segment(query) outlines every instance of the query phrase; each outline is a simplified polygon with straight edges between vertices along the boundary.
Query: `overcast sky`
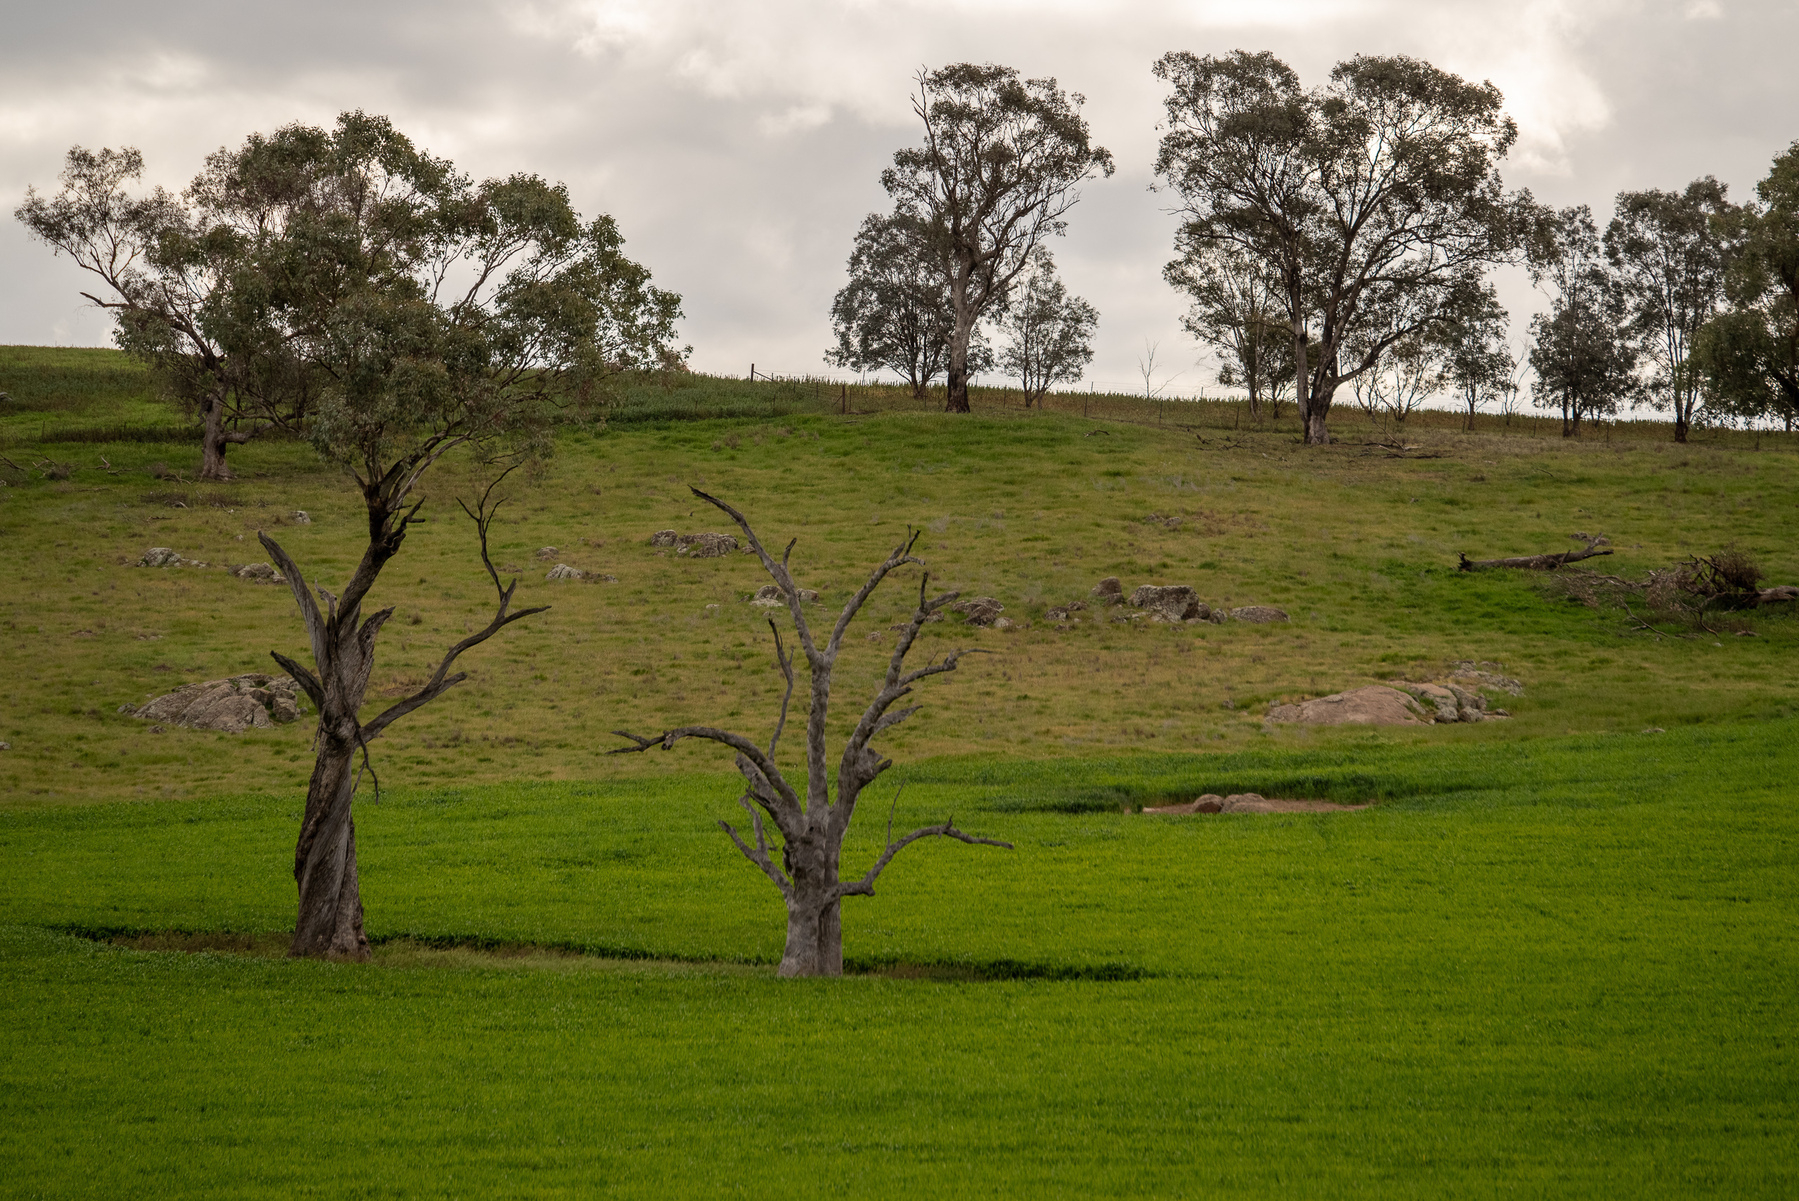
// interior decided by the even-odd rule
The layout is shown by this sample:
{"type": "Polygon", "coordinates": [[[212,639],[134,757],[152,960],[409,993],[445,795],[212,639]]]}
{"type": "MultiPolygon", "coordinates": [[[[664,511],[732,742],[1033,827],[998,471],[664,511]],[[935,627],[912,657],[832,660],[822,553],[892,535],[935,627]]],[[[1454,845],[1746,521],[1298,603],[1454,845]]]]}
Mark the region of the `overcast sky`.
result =
{"type": "MultiPolygon", "coordinates": [[[[1165,51],[1271,50],[1316,84],[1336,61],[1356,53],[1407,53],[1501,88],[1522,132],[1504,176],[1554,204],[1590,203],[1603,222],[1619,189],[1674,187],[1713,173],[1741,200],[1799,131],[1799,5],[1790,0],[1621,1],[1207,0],[1122,2],[901,0],[512,0],[320,0],[283,6],[177,0],[161,5],[0,0],[0,207],[8,216],[31,184],[50,191],[69,145],[141,147],[151,182],[182,188],[209,151],[294,120],[325,124],[348,107],[387,114],[419,144],[480,177],[526,170],[567,182],[581,211],[614,214],[633,254],[684,299],[683,336],[700,371],[818,373],[830,338],[827,313],[860,219],[885,203],[877,176],[894,151],[919,136],[907,99],[916,70],[961,60],[1001,62],[1083,94],[1094,138],[1116,155],[1117,175],[1089,183],[1056,252],[1065,280],[1101,311],[1097,356],[1089,375],[1102,386],[1130,384],[1147,341],[1180,392],[1212,380],[1178,325],[1182,302],[1160,279],[1174,229],[1167,198],[1148,191],[1163,94],[1149,67],[1165,51]]],[[[5,219],[0,221],[0,344],[106,344],[110,325],[80,299],[81,273],[5,219]]],[[[1502,288],[1519,326],[1536,301],[1515,278],[1502,288]]]]}

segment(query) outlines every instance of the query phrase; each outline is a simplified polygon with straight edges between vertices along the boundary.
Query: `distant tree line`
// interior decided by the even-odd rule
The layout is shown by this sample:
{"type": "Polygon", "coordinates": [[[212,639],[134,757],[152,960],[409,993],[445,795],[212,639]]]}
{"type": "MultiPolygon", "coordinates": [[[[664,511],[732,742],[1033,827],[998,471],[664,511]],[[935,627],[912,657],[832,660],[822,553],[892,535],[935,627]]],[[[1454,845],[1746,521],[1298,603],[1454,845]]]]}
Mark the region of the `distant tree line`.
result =
{"type": "MultiPolygon", "coordinates": [[[[1153,70],[1171,88],[1154,172],[1182,218],[1164,278],[1189,300],[1183,328],[1219,358],[1218,382],[1244,390],[1255,417],[1295,403],[1309,444],[1328,443],[1331,406],[1346,393],[1366,412],[1402,419],[1431,398],[1452,397],[1472,424],[1488,403],[1513,413],[1528,371],[1532,402],[1561,416],[1564,436],[1578,436],[1584,421],[1641,405],[1670,413],[1678,442],[1701,420],[1777,419],[1793,426],[1799,398],[1799,142],[1782,155],[1750,204],[1731,205],[1724,186],[1708,175],[1679,191],[1622,191],[1603,231],[1585,205],[1554,210],[1503,186],[1497,167],[1518,137],[1498,92],[1405,56],[1357,56],[1336,65],[1325,84],[1310,90],[1273,54],[1237,52],[1219,56],[1167,53],[1153,70]],[[1489,273],[1520,265],[1549,300],[1517,350],[1489,273]]],[[[895,206],[865,219],[832,310],[835,366],[897,372],[921,398],[933,379],[945,379],[948,411],[966,411],[968,377],[996,370],[1017,381],[1029,405],[1086,368],[1099,314],[1061,284],[1046,241],[1063,233],[1081,181],[1113,172],[1111,155],[1090,143],[1079,96],[1001,66],[960,64],[919,75],[912,104],[924,127],[924,146],[902,149],[881,179],[895,206]]]]}

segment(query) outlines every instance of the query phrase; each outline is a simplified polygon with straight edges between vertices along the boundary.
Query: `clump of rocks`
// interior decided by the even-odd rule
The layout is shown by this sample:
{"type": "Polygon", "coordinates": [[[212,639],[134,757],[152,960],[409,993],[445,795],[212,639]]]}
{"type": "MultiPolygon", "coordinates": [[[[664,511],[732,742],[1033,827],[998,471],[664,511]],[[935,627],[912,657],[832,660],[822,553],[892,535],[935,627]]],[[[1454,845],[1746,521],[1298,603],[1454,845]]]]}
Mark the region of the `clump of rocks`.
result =
{"type": "Polygon", "coordinates": [[[676,555],[697,558],[721,557],[739,549],[740,544],[733,535],[708,532],[681,534],[674,530],[670,529],[655,532],[650,539],[650,545],[659,548],[672,548],[676,555]]]}
{"type": "Polygon", "coordinates": [[[1212,620],[1213,612],[1209,606],[1200,600],[1192,587],[1184,585],[1161,586],[1145,584],[1134,590],[1129,601],[1132,607],[1147,611],[1153,620],[1165,622],[1182,622],[1192,620],[1212,620]]]}
{"type": "Polygon", "coordinates": [[[203,568],[208,567],[207,563],[183,557],[177,550],[165,547],[152,547],[147,550],[139,560],[138,566],[162,568],[174,567],[203,568]]]}
{"type": "Polygon", "coordinates": [[[120,709],[143,720],[237,734],[251,728],[270,728],[299,719],[302,697],[292,677],[252,673],[185,686],[139,706],[123,705],[120,709]]]}
{"type": "Polygon", "coordinates": [[[278,570],[268,563],[253,563],[240,565],[228,565],[226,569],[229,574],[237,578],[259,583],[268,583],[277,584],[286,582],[286,578],[278,570]]]}
{"type": "Polygon", "coordinates": [[[967,624],[982,627],[1009,628],[1014,624],[1002,616],[1005,607],[993,597],[975,597],[956,601],[947,607],[952,611],[962,613],[967,624]]]}
{"type": "MultiPolygon", "coordinates": [[[[780,586],[772,583],[761,587],[747,599],[750,604],[760,607],[771,608],[784,606],[786,602],[780,586]]],[[[819,599],[819,594],[816,590],[801,588],[796,591],[802,603],[816,603],[819,599]]]]}
{"type": "Polygon", "coordinates": [[[564,563],[557,563],[546,573],[545,582],[570,581],[617,582],[616,576],[595,571],[586,571],[564,563]]]}
{"type": "MultiPolygon", "coordinates": [[[[1114,621],[1148,620],[1166,623],[1189,623],[1203,621],[1218,624],[1228,619],[1254,624],[1290,621],[1287,612],[1273,606],[1251,605],[1227,610],[1211,606],[1199,598],[1196,590],[1188,585],[1140,585],[1127,596],[1119,577],[1106,577],[1089,592],[1093,605],[1099,607],[1128,605],[1139,612],[1114,617],[1114,621]]],[[[1072,614],[1087,607],[1083,601],[1052,607],[1046,614],[1046,619],[1057,622],[1069,622],[1072,614]]]]}

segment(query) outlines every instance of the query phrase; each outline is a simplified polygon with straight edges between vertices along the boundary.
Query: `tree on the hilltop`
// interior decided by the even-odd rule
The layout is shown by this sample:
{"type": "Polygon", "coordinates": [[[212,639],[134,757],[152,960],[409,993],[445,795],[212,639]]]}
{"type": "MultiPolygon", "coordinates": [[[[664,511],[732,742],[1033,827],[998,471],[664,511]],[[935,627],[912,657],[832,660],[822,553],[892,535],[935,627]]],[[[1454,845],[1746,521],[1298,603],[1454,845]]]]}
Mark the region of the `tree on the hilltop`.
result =
{"type": "Polygon", "coordinates": [[[1040,244],[1065,230],[1064,216],[1079,199],[1078,184],[1098,173],[1109,177],[1114,167],[1108,150],[1092,145],[1080,110],[1085,98],[1061,91],[1053,79],[1025,80],[1008,67],[962,63],[919,74],[912,107],[924,125],[924,146],[899,150],[881,178],[900,215],[920,223],[929,255],[948,285],[952,317],[948,350],[946,412],[967,412],[971,349],[979,323],[1002,302],[1040,244]]]}
{"type": "Polygon", "coordinates": [[[460,655],[536,609],[510,611],[515,584],[502,586],[487,553],[492,488],[469,513],[480,535],[482,560],[499,596],[491,621],[450,648],[425,685],[369,720],[360,718],[380,630],[393,609],[363,614],[363,605],[386,564],[398,553],[423,500],[417,493],[424,475],[451,452],[519,460],[548,450],[548,424],[559,410],[592,396],[614,372],[667,360],[680,299],[651,286],[646,270],[625,258],[612,220],[582,221],[562,187],[522,174],[478,184],[419,149],[382,118],[346,112],[331,131],[295,124],[213,156],[195,190],[268,211],[270,238],[254,249],[259,316],[270,338],[283,337],[318,385],[307,429],[314,447],[356,481],[367,515],[367,546],[341,593],[310,587],[300,567],[266,531],[258,536],[293,591],[307,629],[313,666],[274,653],[319,710],[316,756],[294,859],[299,899],[292,954],[366,959],[352,808],[371,740],[466,677],[449,672],[460,655]]]}
{"type": "Polygon", "coordinates": [[[1757,202],[1725,214],[1719,223],[1728,241],[1727,309],[1713,317],[1698,337],[1693,355],[1720,410],[1748,420],[1776,416],[1790,429],[1799,419],[1799,145],[1798,141],[1774,160],[1770,174],[1757,184],[1757,202]]]}
{"type": "Polygon", "coordinates": [[[1597,228],[1587,205],[1565,208],[1541,228],[1532,253],[1532,281],[1551,292],[1551,309],[1532,318],[1530,362],[1534,373],[1533,396],[1539,407],[1561,411],[1564,437],[1577,437],[1583,418],[1613,414],[1639,393],[1638,352],[1628,330],[1629,309],[1622,284],[1604,256],[1597,228]]]}
{"type": "Polygon", "coordinates": [[[1373,366],[1351,378],[1351,386],[1356,402],[1373,420],[1384,414],[1396,422],[1403,423],[1446,383],[1446,370],[1440,354],[1440,347],[1422,333],[1414,333],[1392,344],[1373,366]]]}
{"type": "Polygon", "coordinates": [[[1655,408],[1673,411],[1675,441],[1684,443],[1703,396],[1702,377],[1691,360],[1694,341],[1703,325],[1716,313],[1724,296],[1723,243],[1718,220],[1731,212],[1724,185],[1708,175],[1677,193],[1652,189],[1620,193],[1604,238],[1605,250],[1627,304],[1631,330],[1642,353],[1655,368],[1647,397],[1655,408]]]}
{"type": "Polygon", "coordinates": [[[730,747],[747,786],[738,800],[751,819],[754,846],[726,821],[720,824],[736,846],[782,893],[788,912],[786,943],[779,969],[781,976],[839,976],[842,971],[841,903],[845,896],[873,895],[877,879],[901,849],[920,839],[934,836],[1009,848],[1010,844],[965,833],[950,819],[894,838],[890,813],[883,852],[861,877],[845,880],[841,873],[841,848],[863,791],[893,763],[870,745],[877,736],[919,711],[918,704],[895,708],[920,681],[955,670],[970,650],[953,650],[923,667],[906,669],[905,662],[924,626],[959,596],[954,592],[928,597],[929,572],[921,574],[916,609],[899,633],[878,689],[850,732],[835,772],[835,797],[826,743],[833,677],[848,627],[885,577],[907,565],[923,565],[912,553],[918,535],[914,532],[891,552],[845,605],[822,643],[813,631],[789,566],[792,542],[778,561],[766,550],[743,514],[724,502],[693,488],[694,495],[730,516],[779,589],[791,618],[809,676],[803,797],[776,762],[796,682],[794,659],[771,618],[777,665],[786,682],[780,710],[766,749],[747,736],[710,726],[681,726],[649,737],[615,730],[633,744],[614,753],[638,752],[696,737],[730,747]],[[773,823],[782,844],[770,845],[763,816],[773,823]]]}
{"type": "Polygon", "coordinates": [[[1009,339],[1000,354],[1000,366],[1020,382],[1026,408],[1039,404],[1054,384],[1076,382],[1093,356],[1092,339],[1098,320],[1097,309],[1084,299],[1070,295],[1056,273],[1054,263],[1046,248],[1041,247],[1030,270],[1017,282],[1015,292],[1001,316],[1000,327],[1009,339]]]}
{"type": "Polygon", "coordinates": [[[1177,236],[1178,258],[1164,266],[1164,279],[1187,294],[1192,302],[1181,326],[1198,341],[1220,354],[1219,385],[1246,388],[1252,418],[1260,419],[1265,400],[1278,418],[1279,397],[1293,381],[1292,339],[1275,280],[1261,263],[1233,249],[1220,247],[1206,251],[1186,245],[1183,234],[1177,236]]]}
{"type": "Polygon", "coordinates": [[[1508,346],[1509,319],[1490,284],[1473,293],[1451,309],[1451,316],[1437,327],[1436,339],[1443,366],[1443,384],[1453,390],[1465,409],[1465,429],[1472,431],[1479,408],[1488,401],[1503,401],[1518,388],[1515,375],[1517,364],[1508,346]]]}
{"type": "Polygon", "coordinates": [[[825,356],[828,363],[857,371],[893,370],[908,382],[915,398],[922,398],[931,381],[947,369],[954,317],[947,278],[931,258],[922,224],[906,214],[868,214],[857,234],[848,265],[849,282],[835,295],[830,316],[837,343],[825,356]]]}
{"type": "Polygon", "coordinates": [[[1501,94],[1491,83],[1473,84],[1412,58],[1359,56],[1336,65],[1326,86],[1306,92],[1291,69],[1271,54],[1238,52],[1219,57],[1173,51],[1158,61],[1154,73],[1173,87],[1155,171],[1180,198],[1182,259],[1200,276],[1222,274],[1232,257],[1256,261],[1275,279],[1282,316],[1289,326],[1295,375],[1307,443],[1328,443],[1327,415],[1337,388],[1375,367],[1388,349],[1440,322],[1450,299],[1478,285],[1485,268],[1515,260],[1538,211],[1527,192],[1505,193],[1495,166],[1516,139],[1516,125],[1501,112],[1501,94]]]}
{"type": "Polygon", "coordinates": [[[30,190],[15,214],[31,233],[104,283],[103,294],[82,293],[90,302],[114,315],[116,344],[146,361],[159,387],[201,420],[201,479],[229,480],[226,451],[275,426],[294,430],[305,417],[314,382],[282,334],[258,318],[268,294],[255,262],[262,237],[255,212],[211,192],[184,200],[158,187],[134,197],[126,186],[143,175],[143,157],[137,149],[89,151],[76,146],[67,153],[60,193],[47,199],[30,190]]]}

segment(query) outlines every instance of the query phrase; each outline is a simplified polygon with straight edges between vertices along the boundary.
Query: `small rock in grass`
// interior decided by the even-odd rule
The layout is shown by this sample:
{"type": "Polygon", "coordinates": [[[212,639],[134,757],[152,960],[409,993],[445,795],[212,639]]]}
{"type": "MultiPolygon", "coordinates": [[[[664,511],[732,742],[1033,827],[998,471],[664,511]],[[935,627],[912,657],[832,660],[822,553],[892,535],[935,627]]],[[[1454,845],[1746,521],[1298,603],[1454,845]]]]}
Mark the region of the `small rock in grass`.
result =
{"type": "Polygon", "coordinates": [[[1121,583],[1118,577],[1108,577],[1100,581],[1091,591],[1091,595],[1099,604],[1112,605],[1123,604],[1124,595],[1121,583]]]}
{"type": "Polygon", "coordinates": [[[295,524],[311,524],[313,519],[304,511],[295,510],[291,518],[295,524]]]}
{"type": "Polygon", "coordinates": [[[285,577],[269,563],[252,563],[239,566],[227,566],[227,572],[237,578],[262,583],[286,583],[285,577]]]}
{"type": "Polygon", "coordinates": [[[546,546],[538,550],[534,553],[534,557],[541,561],[548,561],[556,559],[559,552],[557,547],[551,546],[546,546]]]}
{"type": "Polygon", "coordinates": [[[587,578],[587,573],[566,564],[558,563],[549,570],[545,577],[546,582],[569,580],[578,581],[587,578]]]}
{"type": "MultiPolygon", "coordinates": [[[[779,585],[770,583],[759,588],[749,599],[749,603],[759,607],[770,608],[784,606],[786,602],[779,585]]],[[[819,594],[816,590],[801,588],[796,591],[802,603],[816,603],[819,599],[819,594]]]]}

